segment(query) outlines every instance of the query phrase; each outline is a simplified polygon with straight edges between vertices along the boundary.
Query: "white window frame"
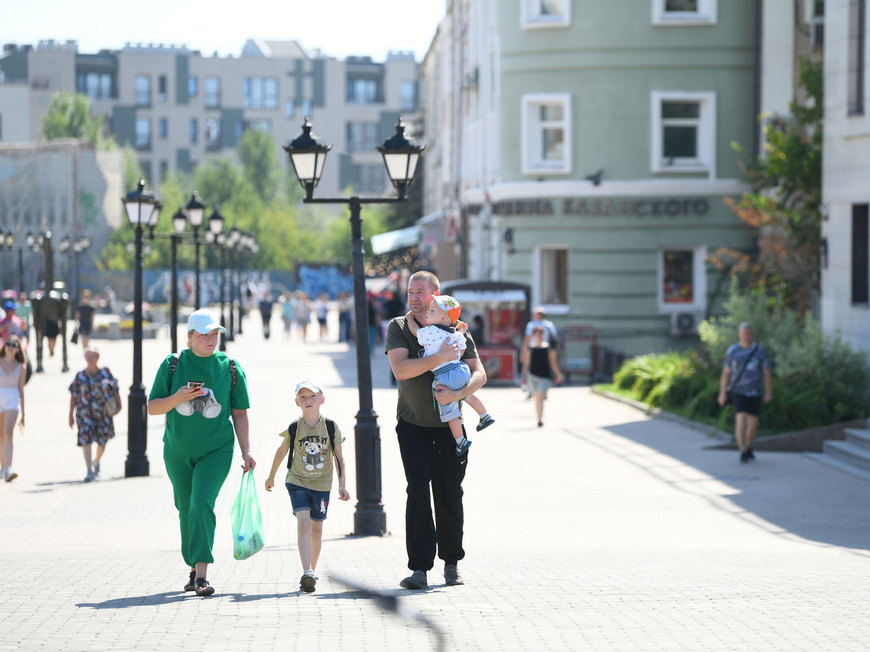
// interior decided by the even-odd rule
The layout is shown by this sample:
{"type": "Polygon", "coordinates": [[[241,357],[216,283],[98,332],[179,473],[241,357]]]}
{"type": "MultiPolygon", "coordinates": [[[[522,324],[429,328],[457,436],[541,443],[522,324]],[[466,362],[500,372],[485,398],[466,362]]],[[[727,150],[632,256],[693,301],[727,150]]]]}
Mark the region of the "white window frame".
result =
{"type": "Polygon", "coordinates": [[[564,0],[565,9],[563,14],[559,15],[548,15],[543,13],[542,8],[542,2],[545,0],[521,0],[520,6],[521,14],[520,21],[522,29],[532,29],[561,28],[570,26],[571,22],[571,8],[572,0],[564,0]]]}
{"type": "MultiPolygon", "coordinates": [[[[683,174],[687,172],[706,172],[710,178],[715,178],[716,144],[716,94],[711,92],[651,91],[651,170],[656,173],[672,173],[683,174]],[[664,137],[663,130],[665,126],[662,116],[662,103],[665,101],[697,102],[700,106],[699,119],[690,121],[686,120],[682,124],[697,124],[697,152],[695,157],[676,159],[669,163],[664,160],[664,137]]],[[[669,121],[668,124],[681,124],[677,121],[669,121]]]]}
{"type": "Polygon", "coordinates": [[[532,285],[533,303],[544,307],[549,314],[561,315],[570,313],[570,248],[565,245],[538,245],[533,249],[532,274],[532,285]],[[565,251],[567,264],[565,273],[566,303],[547,303],[543,286],[545,279],[545,273],[543,267],[544,255],[547,251],[561,250],[565,251]]]}
{"type": "Polygon", "coordinates": [[[666,0],[652,0],[652,24],[658,26],[704,26],[717,24],[718,16],[718,0],[698,0],[698,11],[666,11],[666,0]]]}
{"type": "Polygon", "coordinates": [[[570,94],[528,94],[522,96],[522,117],[521,121],[522,135],[522,170],[524,174],[531,175],[551,174],[556,175],[566,175],[572,173],[572,109],[570,94]],[[555,122],[542,124],[539,118],[539,107],[548,104],[561,104],[563,113],[561,124],[564,136],[564,152],[561,161],[544,161],[541,149],[541,130],[546,126],[554,127],[560,124],[555,122]]]}
{"type": "Polygon", "coordinates": [[[707,254],[707,247],[703,245],[672,245],[659,248],[657,266],[657,301],[659,312],[665,314],[688,312],[700,312],[706,310],[707,282],[706,264],[707,254]],[[665,252],[686,251],[693,253],[692,270],[692,287],[693,301],[689,303],[666,302],[664,290],[665,272],[665,252]]]}

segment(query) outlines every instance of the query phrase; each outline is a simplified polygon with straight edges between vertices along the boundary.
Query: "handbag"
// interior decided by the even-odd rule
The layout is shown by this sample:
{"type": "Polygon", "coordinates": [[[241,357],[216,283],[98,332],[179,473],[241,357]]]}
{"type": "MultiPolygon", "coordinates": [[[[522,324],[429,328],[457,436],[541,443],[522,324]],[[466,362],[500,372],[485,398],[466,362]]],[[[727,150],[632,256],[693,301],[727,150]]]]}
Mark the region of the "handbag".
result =
{"type": "Polygon", "coordinates": [[[104,404],[107,415],[111,418],[115,416],[119,413],[121,408],[120,403],[117,399],[115,391],[108,379],[115,379],[107,369],[108,378],[102,381],[102,388],[104,396],[104,404]]]}
{"type": "Polygon", "coordinates": [[[77,325],[74,329],[72,334],[70,338],[70,342],[73,344],[77,344],[78,343],[79,335],[79,330],[77,325]]]}
{"type": "Polygon", "coordinates": [[[758,345],[755,344],[752,351],[738,374],[726,389],[726,399],[724,405],[728,405],[733,403],[733,390],[732,388],[736,386],[743,373],[757,350],[758,345]]]}
{"type": "Polygon", "coordinates": [[[240,489],[232,506],[231,517],[233,540],[233,555],[236,560],[243,560],[253,556],[265,546],[260,508],[252,469],[243,473],[240,489]]]}

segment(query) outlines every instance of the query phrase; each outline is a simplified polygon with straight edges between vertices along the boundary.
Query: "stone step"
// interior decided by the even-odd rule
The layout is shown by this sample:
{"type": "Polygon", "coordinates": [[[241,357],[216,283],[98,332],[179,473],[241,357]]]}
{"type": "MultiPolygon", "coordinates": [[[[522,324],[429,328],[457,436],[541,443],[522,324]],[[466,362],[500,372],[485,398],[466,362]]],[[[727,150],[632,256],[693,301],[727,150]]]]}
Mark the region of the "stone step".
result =
{"type": "Polygon", "coordinates": [[[870,429],[864,428],[846,428],[845,433],[846,437],[845,441],[860,447],[870,450],[870,429]]]}
{"type": "Polygon", "coordinates": [[[841,441],[829,440],[824,442],[824,453],[839,460],[853,465],[865,471],[870,471],[870,448],[855,444],[848,441],[841,441]]]}

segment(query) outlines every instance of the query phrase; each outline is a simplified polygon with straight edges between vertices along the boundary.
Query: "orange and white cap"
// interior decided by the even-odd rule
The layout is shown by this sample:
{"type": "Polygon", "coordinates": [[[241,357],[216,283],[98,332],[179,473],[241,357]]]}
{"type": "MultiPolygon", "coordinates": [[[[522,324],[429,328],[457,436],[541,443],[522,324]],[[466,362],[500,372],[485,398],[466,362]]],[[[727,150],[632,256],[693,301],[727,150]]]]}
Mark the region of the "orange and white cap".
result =
{"type": "Polygon", "coordinates": [[[453,297],[449,295],[437,295],[433,297],[433,299],[439,307],[447,313],[451,321],[451,324],[456,324],[460,317],[461,311],[460,303],[453,297]]]}

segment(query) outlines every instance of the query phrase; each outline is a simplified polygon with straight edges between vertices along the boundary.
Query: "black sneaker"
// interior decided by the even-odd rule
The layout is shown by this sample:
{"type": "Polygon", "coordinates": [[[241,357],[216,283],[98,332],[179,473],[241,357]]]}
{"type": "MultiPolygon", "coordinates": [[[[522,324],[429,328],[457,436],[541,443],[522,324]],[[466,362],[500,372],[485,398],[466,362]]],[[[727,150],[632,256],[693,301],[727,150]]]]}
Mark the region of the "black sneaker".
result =
{"type": "Polygon", "coordinates": [[[200,577],[195,579],[195,591],[198,596],[209,596],[213,594],[215,590],[209,583],[205,578],[200,577]]]}
{"type": "Polygon", "coordinates": [[[754,452],[752,448],[747,448],[746,452],[748,460],[750,460],[754,461],[755,457],[754,452]]]}
{"type": "Polygon", "coordinates": [[[414,570],[411,576],[404,578],[400,583],[400,587],[408,589],[417,590],[429,588],[426,575],[426,571],[420,570],[414,570]]]}
{"type": "Polygon", "coordinates": [[[313,575],[305,574],[301,577],[300,584],[300,589],[305,592],[314,592],[316,585],[316,577],[313,575]]]}
{"type": "Polygon", "coordinates": [[[189,575],[189,579],[187,583],[184,587],[184,591],[194,591],[196,587],[195,588],[196,570],[191,570],[189,575]]]}
{"type": "Polygon", "coordinates": [[[740,462],[743,463],[747,463],[749,460],[749,455],[747,451],[742,451],[740,457],[740,462]]]}
{"type": "Polygon", "coordinates": [[[464,581],[459,574],[457,564],[445,564],[444,571],[444,575],[445,583],[450,586],[464,585],[464,581]]]}
{"type": "Polygon", "coordinates": [[[491,416],[487,414],[480,419],[479,423],[476,427],[476,431],[480,431],[495,423],[495,420],[491,416]]]}

